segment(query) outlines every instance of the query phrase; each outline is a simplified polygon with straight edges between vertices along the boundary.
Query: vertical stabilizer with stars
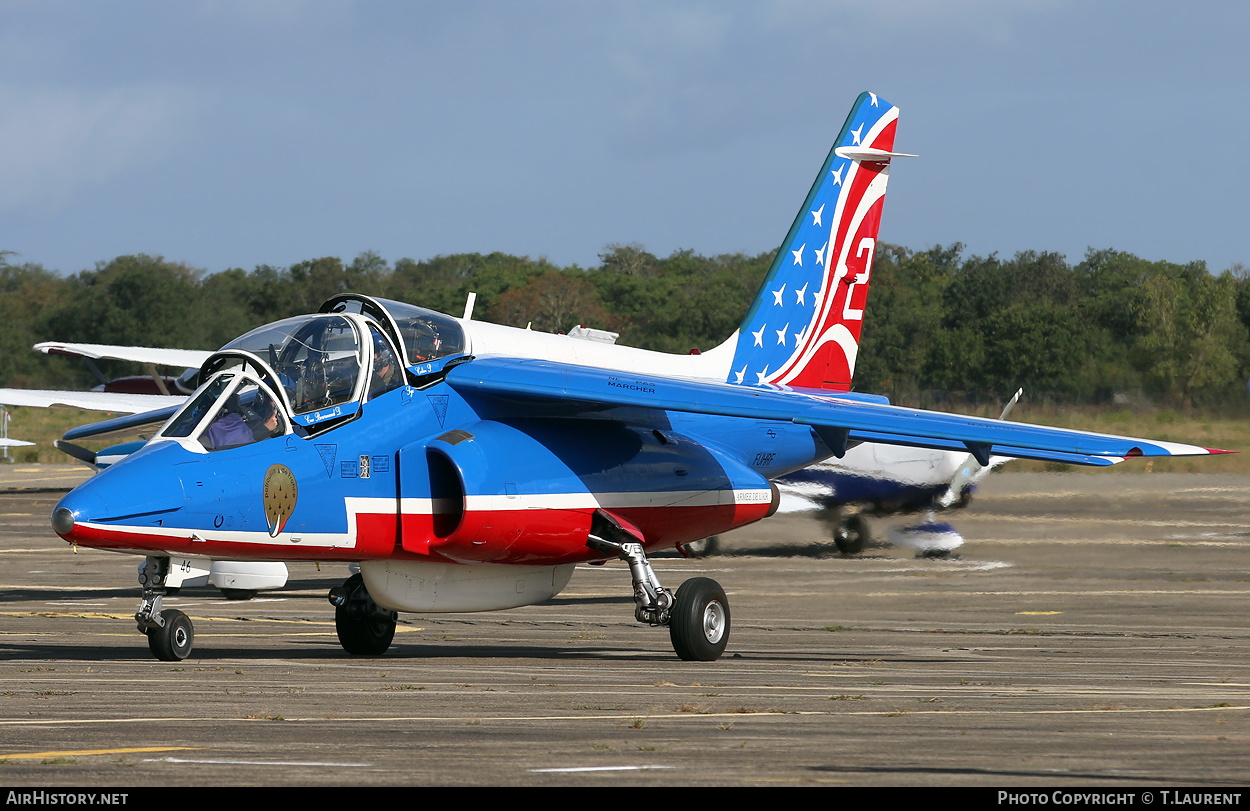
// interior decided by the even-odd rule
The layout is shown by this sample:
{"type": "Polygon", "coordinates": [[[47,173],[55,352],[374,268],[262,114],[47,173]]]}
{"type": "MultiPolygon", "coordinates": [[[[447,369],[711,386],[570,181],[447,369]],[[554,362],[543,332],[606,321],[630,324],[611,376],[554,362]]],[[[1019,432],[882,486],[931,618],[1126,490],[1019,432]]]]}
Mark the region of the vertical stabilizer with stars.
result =
{"type": "Polygon", "coordinates": [[[893,151],[898,109],[872,93],[859,95],[737,334],[736,349],[728,381],[741,384],[765,384],[850,391],[856,357],[891,158],[901,156],[893,151]]]}

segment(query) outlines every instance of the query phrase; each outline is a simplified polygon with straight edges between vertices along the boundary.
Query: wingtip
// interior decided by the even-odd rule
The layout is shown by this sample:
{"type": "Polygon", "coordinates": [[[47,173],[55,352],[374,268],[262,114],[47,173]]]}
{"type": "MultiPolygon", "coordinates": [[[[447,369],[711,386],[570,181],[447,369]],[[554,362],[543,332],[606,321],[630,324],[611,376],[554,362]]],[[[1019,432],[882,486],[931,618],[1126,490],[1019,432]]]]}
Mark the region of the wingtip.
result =
{"type": "Polygon", "coordinates": [[[1204,448],[1208,454],[1232,454],[1239,452],[1234,450],[1229,450],[1214,448],[1204,448]]]}

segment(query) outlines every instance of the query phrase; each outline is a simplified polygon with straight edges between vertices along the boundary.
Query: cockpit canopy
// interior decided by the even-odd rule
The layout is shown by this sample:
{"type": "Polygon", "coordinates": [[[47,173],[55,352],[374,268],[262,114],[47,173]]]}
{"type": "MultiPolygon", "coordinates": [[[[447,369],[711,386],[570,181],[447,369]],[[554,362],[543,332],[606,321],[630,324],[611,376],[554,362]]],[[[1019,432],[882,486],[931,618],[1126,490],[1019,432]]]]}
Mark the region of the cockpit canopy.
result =
{"type": "Polygon", "coordinates": [[[260,358],[276,373],[279,385],[283,388],[297,422],[312,423],[299,417],[337,409],[342,417],[344,407],[359,399],[357,391],[366,357],[360,326],[351,319],[338,315],[306,315],[283,320],[260,327],[227,344],[221,351],[240,350],[260,358]]]}
{"type": "Polygon", "coordinates": [[[456,319],[434,311],[397,301],[354,294],[343,294],[327,300],[320,309],[320,313],[360,313],[378,322],[402,351],[404,366],[410,368],[445,357],[464,353],[466,349],[465,331],[456,319]]]}
{"type": "Polygon", "coordinates": [[[237,446],[294,431],[301,434],[317,434],[354,417],[364,403],[405,384],[404,366],[417,375],[428,373],[427,363],[464,352],[466,334],[455,318],[397,302],[349,294],[330,298],[317,314],[299,316],[264,325],[228,343],[206,361],[200,372],[204,383],[181,410],[163,427],[156,437],[198,443],[209,452],[237,446]]]}
{"type": "Polygon", "coordinates": [[[238,447],[285,434],[287,430],[287,423],[273,392],[245,369],[236,369],[215,375],[162,429],[159,436],[164,438],[197,439],[209,452],[238,447]]]}

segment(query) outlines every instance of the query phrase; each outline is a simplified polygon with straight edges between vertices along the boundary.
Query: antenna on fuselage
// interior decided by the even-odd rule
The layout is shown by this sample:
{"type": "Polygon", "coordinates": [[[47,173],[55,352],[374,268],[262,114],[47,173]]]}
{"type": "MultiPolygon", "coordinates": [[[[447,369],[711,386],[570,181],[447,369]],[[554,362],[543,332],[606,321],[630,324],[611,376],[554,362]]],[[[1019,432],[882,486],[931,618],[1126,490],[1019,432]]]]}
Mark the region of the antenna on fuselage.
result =
{"type": "Polygon", "coordinates": [[[466,321],[471,320],[472,313],[476,299],[476,292],[468,292],[463,318],[466,321]]]}

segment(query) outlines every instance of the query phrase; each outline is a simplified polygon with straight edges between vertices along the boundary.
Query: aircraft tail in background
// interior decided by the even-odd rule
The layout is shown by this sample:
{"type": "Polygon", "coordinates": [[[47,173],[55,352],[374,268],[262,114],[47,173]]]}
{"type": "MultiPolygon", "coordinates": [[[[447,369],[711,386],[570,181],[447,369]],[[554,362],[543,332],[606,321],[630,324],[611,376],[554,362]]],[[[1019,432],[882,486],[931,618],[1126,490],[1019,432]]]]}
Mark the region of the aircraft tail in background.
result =
{"type": "Polygon", "coordinates": [[[738,332],[729,383],[772,384],[795,387],[850,391],[891,159],[902,155],[892,152],[899,109],[872,93],[862,93],[857,99],[738,332]]]}

